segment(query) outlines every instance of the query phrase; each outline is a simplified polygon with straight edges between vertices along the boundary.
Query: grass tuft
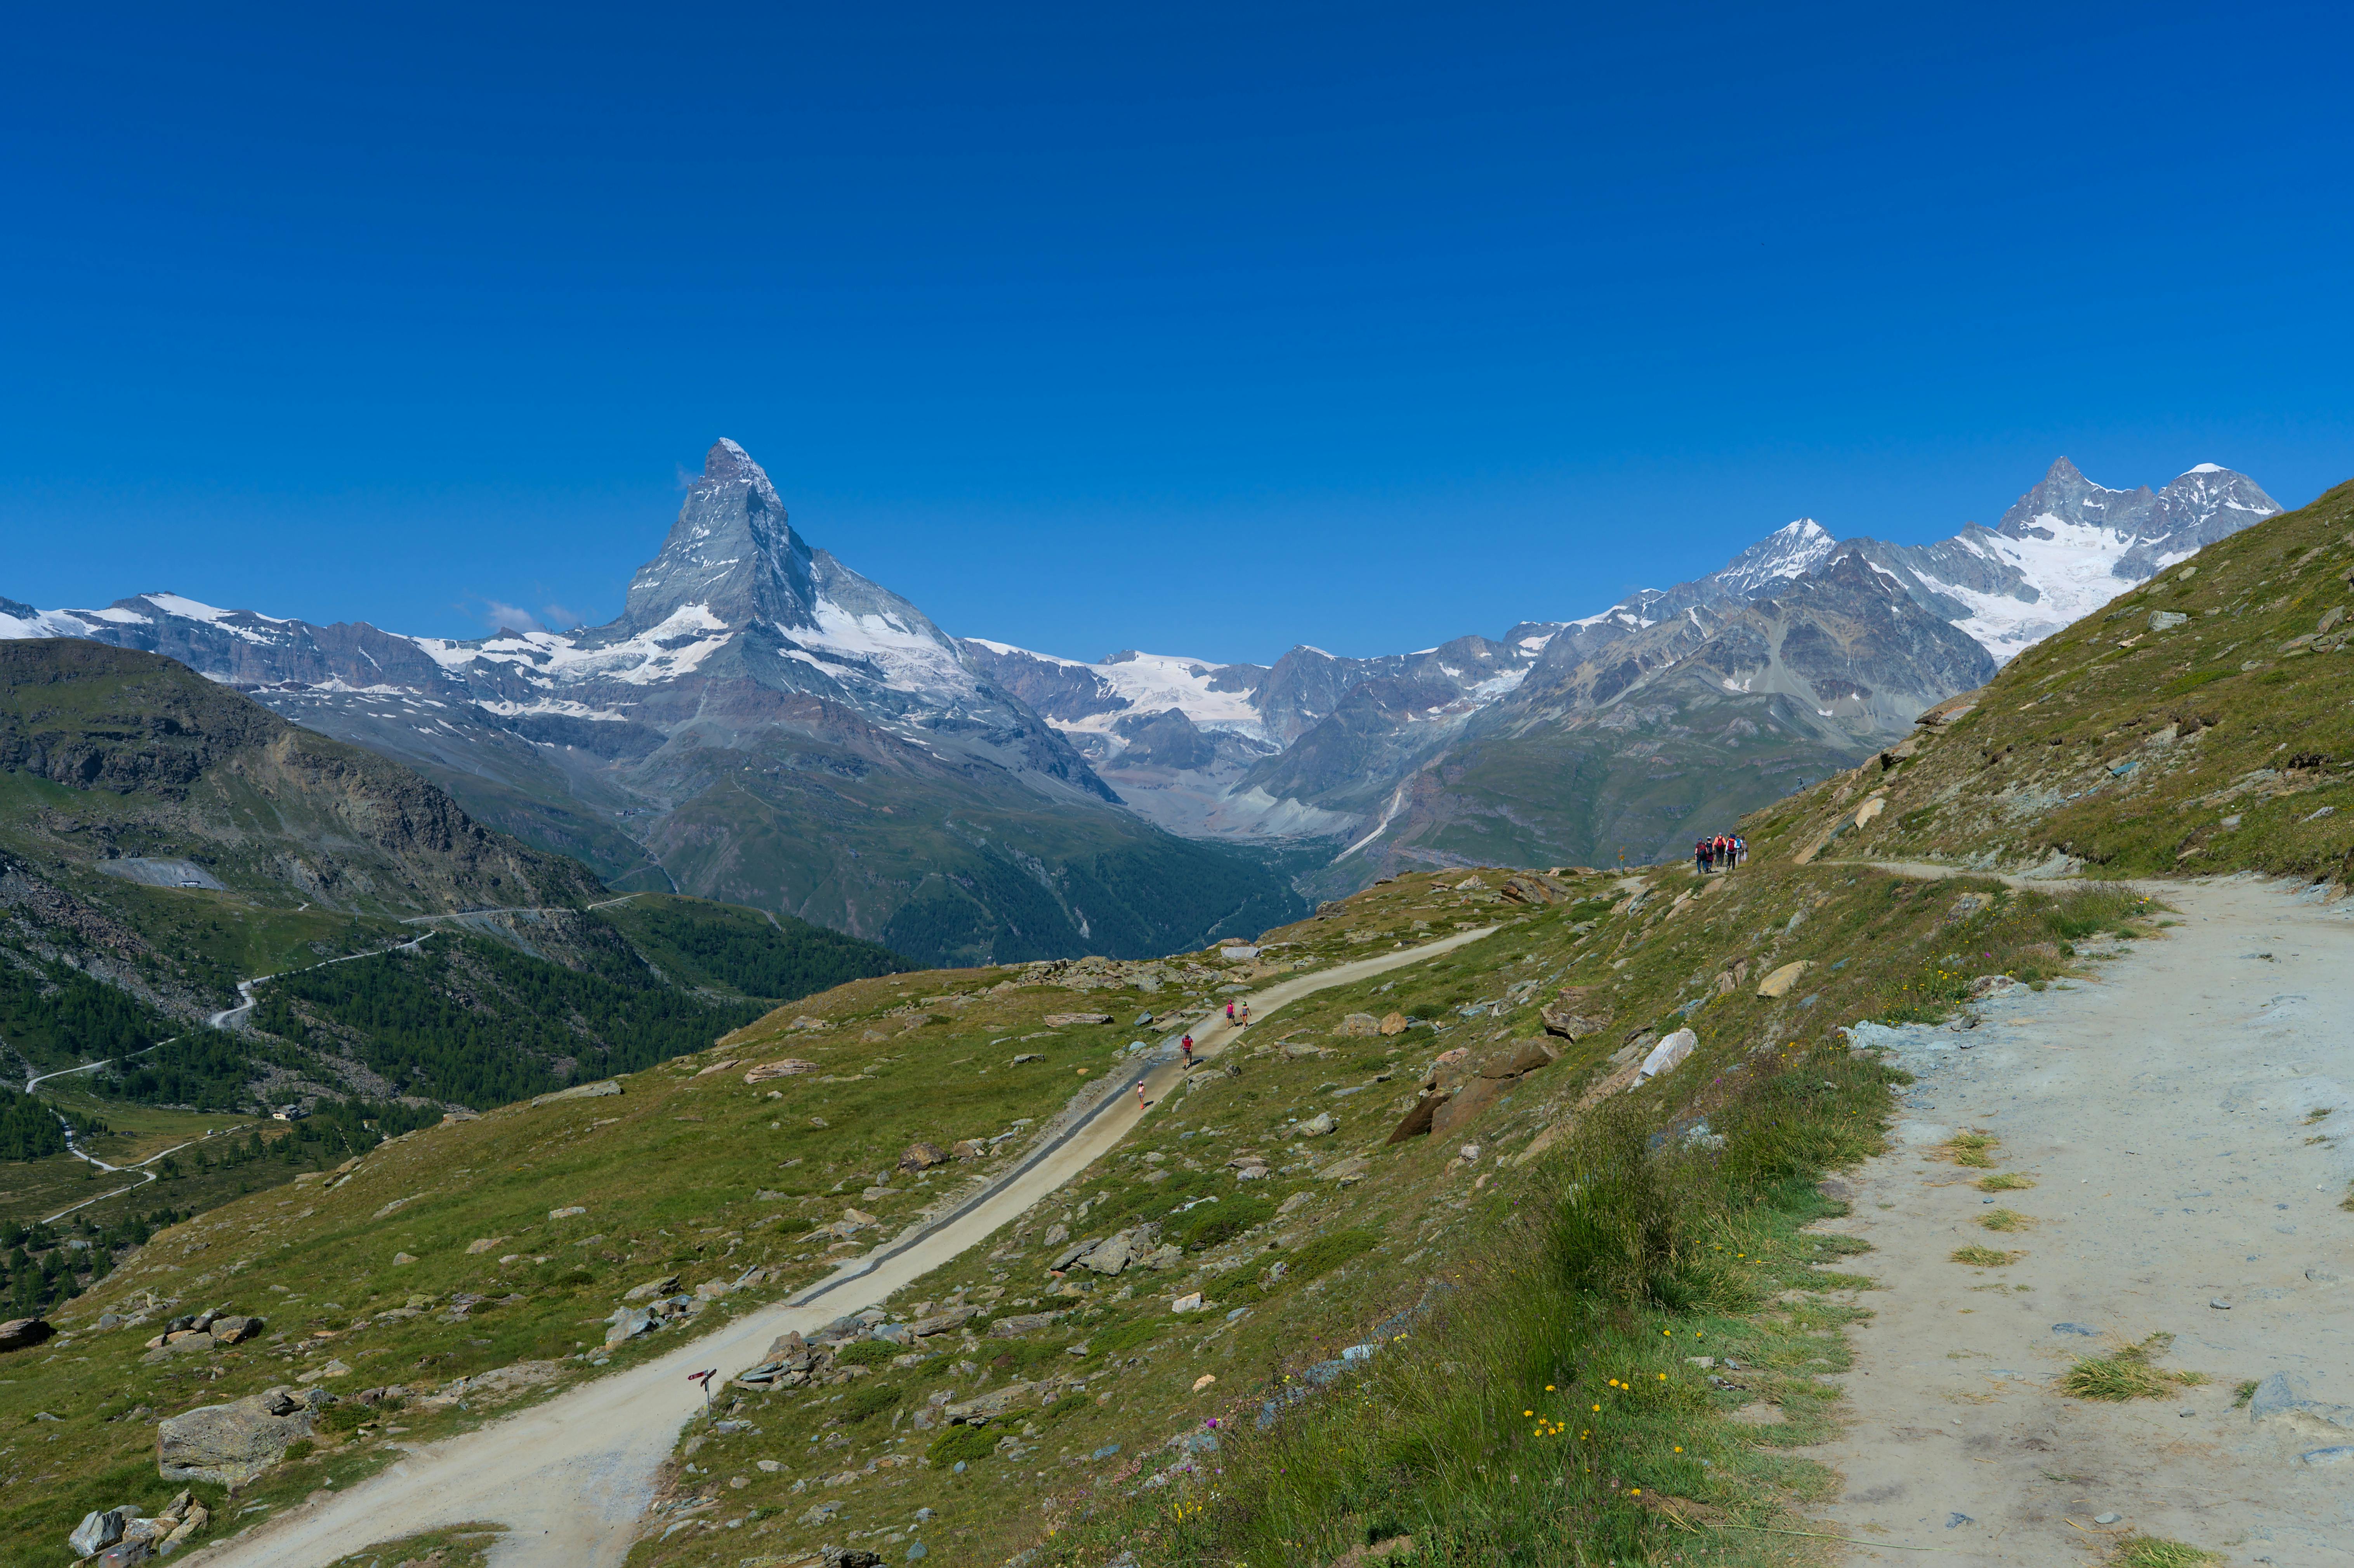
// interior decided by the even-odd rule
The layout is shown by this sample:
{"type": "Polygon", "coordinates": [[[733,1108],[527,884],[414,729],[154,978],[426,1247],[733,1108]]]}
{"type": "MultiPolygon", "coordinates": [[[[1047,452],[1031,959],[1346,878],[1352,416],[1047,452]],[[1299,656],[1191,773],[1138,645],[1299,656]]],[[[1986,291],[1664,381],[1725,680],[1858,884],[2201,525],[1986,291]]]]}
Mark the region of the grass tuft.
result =
{"type": "Polygon", "coordinates": [[[1994,1162],[1989,1151],[1998,1145],[1999,1140],[1991,1135],[1977,1131],[1958,1133],[1939,1148],[1942,1154],[1955,1163],[1971,1168],[1990,1168],[1994,1162]]]}
{"type": "Polygon", "coordinates": [[[2223,1560],[2221,1554],[2177,1542],[2147,1536],[2136,1536],[2125,1542],[2112,1561],[2115,1568],[2200,1568],[2223,1560]]]}
{"type": "Polygon", "coordinates": [[[1971,1245],[1955,1250],[1950,1255],[1952,1261],[1971,1266],[1984,1268],[2006,1266],[2026,1255],[2017,1251],[2002,1251],[1979,1245],[1971,1245]]]}
{"type": "Polygon", "coordinates": [[[2151,1363],[2173,1342],[2171,1334],[2158,1333],[2105,1357],[2081,1359],[2062,1379],[2062,1391],[2077,1397],[2120,1404],[2137,1399],[2167,1397],[2177,1385],[2202,1383],[2208,1380],[2200,1372],[2164,1372],[2151,1363]]]}
{"type": "Polygon", "coordinates": [[[2037,1222],[2032,1218],[2008,1208],[1998,1208],[1980,1217],[1978,1223],[1982,1227],[1990,1231],[2008,1233],[2031,1228],[2037,1222]]]}
{"type": "Polygon", "coordinates": [[[2032,1179],[2014,1172],[2001,1172],[1982,1178],[1974,1184],[1978,1191],[1988,1193],[2031,1189],[2037,1184],[2032,1179]]]}

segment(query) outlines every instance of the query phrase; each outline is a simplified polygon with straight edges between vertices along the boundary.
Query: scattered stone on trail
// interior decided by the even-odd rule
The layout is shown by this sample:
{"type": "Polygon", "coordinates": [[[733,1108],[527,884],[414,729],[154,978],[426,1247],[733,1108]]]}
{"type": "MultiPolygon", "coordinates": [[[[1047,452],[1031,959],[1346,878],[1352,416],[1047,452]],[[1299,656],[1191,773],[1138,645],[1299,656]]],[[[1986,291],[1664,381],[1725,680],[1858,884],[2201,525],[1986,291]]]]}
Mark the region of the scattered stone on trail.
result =
{"type": "Polygon", "coordinates": [[[1329,1112],[1320,1112],[1317,1116],[1300,1124],[1296,1130],[1303,1137],[1319,1137],[1328,1135],[1336,1130],[1337,1123],[1329,1112]]]}
{"type": "MultiPolygon", "coordinates": [[[[802,1059],[786,1058],[753,1066],[744,1074],[743,1080],[748,1086],[782,1077],[815,1073],[820,1070],[818,1063],[802,1059]]],[[[800,1021],[796,1021],[796,1027],[800,1026],[800,1021]]]]}
{"type": "Polygon", "coordinates": [[[923,1171],[947,1162],[949,1156],[935,1144],[921,1140],[909,1144],[897,1161],[899,1169],[914,1171],[923,1171]]]}
{"type": "MultiPolygon", "coordinates": [[[[235,1489],[243,1487],[277,1463],[291,1444],[312,1436],[313,1406],[285,1389],[278,1388],[228,1404],[200,1407],[164,1420],[158,1426],[158,1468],[163,1479],[175,1481],[205,1481],[235,1489]]],[[[332,1396],[318,1393],[313,1397],[331,1401],[332,1396]]]]}
{"type": "Polygon", "coordinates": [[[2324,1436],[2331,1432],[2354,1430],[2354,1407],[2327,1404],[2309,1397],[2309,1383],[2299,1374],[2276,1372],[2261,1381],[2252,1396],[2248,1407],[2252,1423],[2279,1420],[2293,1429],[2310,1436],[2324,1436]]]}
{"type": "Polygon", "coordinates": [[[2022,982],[2009,975],[1983,975],[1973,980],[1968,990],[1971,1000],[1986,1000],[2004,996],[2015,991],[2026,989],[2022,982]]]}
{"type": "Polygon", "coordinates": [[[2052,1325],[2052,1332],[2090,1337],[2098,1337],[2101,1332],[2098,1329],[2084,1324],[2073,1322],[2064,1322],[2052,1325]]]}
{"type": "Polygon", "coordinates": [[[609,1079],[590,1084],[577,1086],[535,1097],[530,1104],[535,1107],[558,1101],[586,1098],[617,1097],[623,1093],[617,1080],[609,1079]]]}
{"type": "Polygon", "coordinates": [[[1778,999],[1786,996],[1799,979],[1813,966],[1812,961],[1801,959],[1781,966],[1768,974],[1760,981],[1755,994],[1760,998],[1778,999]]]}

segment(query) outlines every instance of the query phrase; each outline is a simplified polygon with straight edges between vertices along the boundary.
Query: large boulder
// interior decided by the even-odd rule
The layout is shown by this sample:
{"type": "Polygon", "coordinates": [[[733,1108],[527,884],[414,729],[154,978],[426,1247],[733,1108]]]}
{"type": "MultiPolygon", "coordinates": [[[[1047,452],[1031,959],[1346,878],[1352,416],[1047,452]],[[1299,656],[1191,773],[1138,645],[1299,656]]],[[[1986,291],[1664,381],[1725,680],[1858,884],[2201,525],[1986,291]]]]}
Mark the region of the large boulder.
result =
{"type": "Polygon", "coordinates": [[[1760,981],[1755,995],[1765,999],[1777,999],[1786,997],[1796,983],[1813,965],[1811,960],[1797,960],[1774,969],[1760,981]]]}
{"type": "Polygon", "coordinates": [[[1386,1144],[1396,1144],[1416,1137],[1426,1136],[1432,1132],[1435,1115],[1451,1097],[1446,1093],[1428,1093],[1422,1097],[1387,1138],[1386,1144]]]}
{"type": "Polygon", "coordinates": [[[1381,1020],[1373,1014],[1363,1012],[1349,1013],[1333,1031],[1335,1034],[1346,1037],[1366,1037],[1379,1035],[1381,1020]]]}
{"type": "Polygon", "coordinates": [[[275,1465],[291,1444],[312,1436],[313,1413],[310,1405],[281,1388],[228,1404],[200,1407],[164,1420],[158,1427],[158,1469],[164,1480],[204,1481],[232,1488],[242,1487],[275,1465]]]}
{"type": "Polygon", "coordinates": [[[919,1171],[945,1163],[950,1157],[935,1144],[924,1141],[917,1141],[907,1147],[897,1162],[900,1169],[914,1171],[919,1171]]]}
{"type": "Polygon", "coordinates": [[[1490,1104],[1500,1097],[1508,1086],[1508,1080],[1474,1076],[1465,1081],[1462,1086],[1434,1113],[1430,1125],[1432,1135],[1445,1139],[1475,1121],[1490,1104]]]}
{"type": "Polygon", "coordinates": [[[1132,1261],[1134,1255],[1133,1240],[1129,1233],[1123,1232],[1116,1234],[1076,1260],[1077,1266],[1100,1275],[1117,1276],[1132,1261]]]}
{"type": "Polygon", "coordinates": [[[31,1317],[0,1322],[0,1352],[35,1347],[47,1340],[55,1331],[44,1319],[31,1317]]]}

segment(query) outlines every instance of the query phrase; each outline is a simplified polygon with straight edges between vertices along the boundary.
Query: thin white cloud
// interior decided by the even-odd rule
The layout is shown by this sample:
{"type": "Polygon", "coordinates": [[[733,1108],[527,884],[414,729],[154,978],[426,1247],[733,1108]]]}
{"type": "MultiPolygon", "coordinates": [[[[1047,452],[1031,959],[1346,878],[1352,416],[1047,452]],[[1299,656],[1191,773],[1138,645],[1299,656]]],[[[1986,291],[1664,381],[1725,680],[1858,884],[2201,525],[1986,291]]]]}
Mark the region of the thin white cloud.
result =
{"type": "Polygon", "coordinates": [[[503,629],[524,632],[538,631],[545,629],[539,617],[529,610],[495,600],[487,600],[478,612],[487,628],[493,631],[503,629]]]}

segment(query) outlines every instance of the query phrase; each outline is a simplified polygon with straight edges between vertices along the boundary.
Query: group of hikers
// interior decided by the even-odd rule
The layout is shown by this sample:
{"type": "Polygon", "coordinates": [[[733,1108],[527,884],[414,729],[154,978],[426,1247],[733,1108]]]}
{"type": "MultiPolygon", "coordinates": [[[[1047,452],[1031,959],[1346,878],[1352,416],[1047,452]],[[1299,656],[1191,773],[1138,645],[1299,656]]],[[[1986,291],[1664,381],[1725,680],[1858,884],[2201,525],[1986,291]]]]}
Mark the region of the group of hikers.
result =
{"type": "Polygon", "coordinates": [[[1695,843],[1696,870],[1704,876],[1712,871],[1728,870],[1746,862],[1746,842],[1741,836],[1720,833],[1711,838],[1703,838],[1695,843]]]}
{"type": "MultiPolygon", "coordinates": [[[[1225,1009],[1228,1023],[1238,1030],[1246,1028],[1251,1014],[1248,1003],[1229,1001],[1225,1009]]],[[[1194,1039],[1189,1032],[1182,1039],[1180,1047],[1186,1071],[1191,1072],[1194,1060],[1194,1039]]],[[[1143,1083],[1140,1081],[1137,1087],[1140,1109],[1148,1107],[1150,1102],[1146,1098],[1143,1083]]]]}

